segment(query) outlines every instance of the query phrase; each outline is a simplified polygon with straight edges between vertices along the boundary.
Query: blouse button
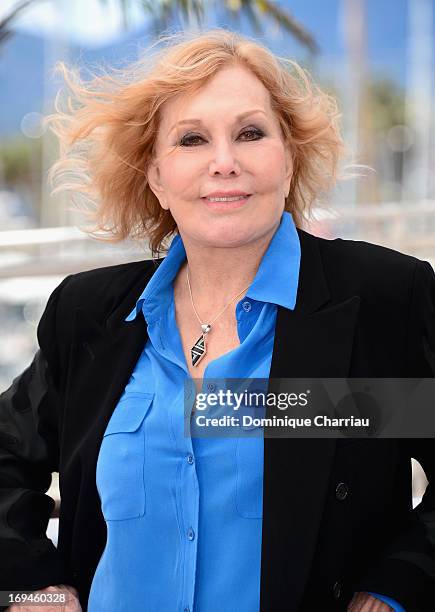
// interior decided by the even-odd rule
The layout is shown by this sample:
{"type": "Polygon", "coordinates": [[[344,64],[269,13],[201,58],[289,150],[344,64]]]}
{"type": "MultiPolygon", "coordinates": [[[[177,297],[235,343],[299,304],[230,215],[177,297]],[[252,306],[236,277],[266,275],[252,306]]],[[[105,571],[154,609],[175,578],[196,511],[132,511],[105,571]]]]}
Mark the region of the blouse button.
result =
{"type": "Polygon", "coordinates": [[[213,392],[216,388],[216,384],[212,383],[208,383],[207,386],[208,391],[212,391],[213,392]]]}
{"type": "Polygon", "coordinates": [[[192,454],[189,454],[187,457],[187,459],[188,463],[192,465],[194,462],[194,458],[192,454]]]}
{"type": "Polygon", "coordinates": [[[188,529],[187,535],[188,539],[192,541],[195,537],[195,533],[193,529],[191,528],[188,529]]]}
{"type": "Polygon", "coordinates": [[[248,301],[246,301],[242,303],[242,306],[245,312],[249,312],[251,310],[252,306],[250,302],[248,301]]]}

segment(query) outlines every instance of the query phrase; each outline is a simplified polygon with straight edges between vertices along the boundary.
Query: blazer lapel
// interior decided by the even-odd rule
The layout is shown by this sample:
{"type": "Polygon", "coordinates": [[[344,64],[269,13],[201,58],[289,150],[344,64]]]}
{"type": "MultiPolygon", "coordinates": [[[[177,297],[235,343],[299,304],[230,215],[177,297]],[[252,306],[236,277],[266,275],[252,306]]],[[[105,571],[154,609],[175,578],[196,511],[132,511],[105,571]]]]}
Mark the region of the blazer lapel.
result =
{"type": "Polygon", "coordinates": [[[79,418],[75,419],[75,425],[82,429],[79,449],[85,448],[88,458],[96,459],[103,434],[117,402],[145,345],[147,338],[147,328],[143,316],[138,316],[132,321],[125,321],[126,316],[130,313],[142,291],[155,269],[151,267],[143,272],[130,288],[120,287],[119,289],[125,296],[112,312],[106,315],[106,320],[100,321],[93,317],[88,308],[76,308],[74,314],[74,337],[75,343],[73,348],[70,380],[75,381],[75,387],[67,389],[67,401],[72,407],[74,412],[79,418]]]}
{"type": "MultiPolygon", "coordinates": [[[[298,609],[309,574],[319,532],[320,523],[328,489],[333,485],[329,480],[336,444],[336,439],[280,438],[265,437],[264,442],[264,476],[261,590],[261,612],[285,608],[288,612],[298,609]]],[[[309,378],[348,377],[355,325],[357,318],[360,296],[352,296],[338,303],[333,303],[323,269],[319,240],[298,228],[301,245],[301,262],[296,306],[293,311],[282,307],[278,309],[270,378],[309,378]]],[[[266,416],[272,416],[271,409],[267,407],[266,416]]]]}
{"type": "MultiPolygon", "coordinates": [[[[132,321],[125,321],[155,269],[152,265],[148,270],[144,261],[144,269],[130,287],[120,286],[118,291],[126,296],[105,321],[98,321],[91,316],[87,308],[76,308],[74,315],[74,345],[72,349],[70,380],[75,384],[66,390],[67,406],[62,449],[66,459],[61,459],[64,469],[68,469],[68,461],[75,465],[78,460],[82,474],[76,485],[80,487],[70,505],[81,509],[75,518],[82,533],[81,546],[86,542],[91,542],[86,559],[87,568],[83,568],[83,574],[91,576],[105,547],[107,534],[96,483],[96,468],[99,451],[104,432],[120,396],[124,390],[136,363],[147,341],[147,325],[141,314],[132,321]]],[[[73,552],[72,563],[83,565],[84,559],[75,559],[73,552]]]]}

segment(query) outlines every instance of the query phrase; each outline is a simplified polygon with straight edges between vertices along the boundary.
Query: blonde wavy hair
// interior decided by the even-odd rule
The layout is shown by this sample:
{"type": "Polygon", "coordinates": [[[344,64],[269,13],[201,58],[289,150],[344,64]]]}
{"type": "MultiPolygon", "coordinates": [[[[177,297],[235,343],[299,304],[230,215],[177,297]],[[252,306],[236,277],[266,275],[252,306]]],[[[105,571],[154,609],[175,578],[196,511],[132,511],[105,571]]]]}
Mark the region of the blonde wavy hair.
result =
{"type": "Polygon", "coordinates": [[[287,145],[291,147],[294,166],[290,189],[284,208],[292,214],[296,225],[300,227],[310,218],[313,203],[332,188],[338,179],[338,165],[346,150],[340,132],[337,99],[318,88],[309,73],[294,61],[274,55],[268,48],[241,34],[219,27],[199,33],[181,32],[160,37],[140,54],[139,59],[122,68],[112,68],[100,76],[93,74],[90,80],[83,80],[77,67],[67,67],[62,61],[55,65],[55,71],[61,71],[70,91],[59,90],[55,102],[55,113],[45,117],[45,122],[59,139],[59,156],[50,169],[48,176],[53,194],[65,190],[72,192],[72,200],[94,225],[83,230],[97,238],[110,242],[118,242],[128,238],[148,241],[153,255],[160,252],[166,239],[178,229],[169,210],[164,210],[147,183],[147,168],[154,155],[154,147],[159,127],[160,109],[166,101],[182,93],[195,93],[223,67],[237,65],[247,67],[262,83],[269,92],[273,109],[279,120],[287,145]],[[153,48],[160,43],[164,45],[159,51],[153,48]]]}

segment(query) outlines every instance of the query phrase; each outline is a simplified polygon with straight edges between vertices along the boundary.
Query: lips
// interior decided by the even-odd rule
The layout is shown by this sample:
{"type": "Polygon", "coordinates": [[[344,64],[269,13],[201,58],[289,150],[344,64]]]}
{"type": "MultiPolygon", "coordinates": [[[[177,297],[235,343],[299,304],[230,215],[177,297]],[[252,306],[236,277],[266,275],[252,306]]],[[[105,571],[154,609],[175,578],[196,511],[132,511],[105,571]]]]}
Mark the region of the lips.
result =
{"type": "Polygon", "coordinates": [[[246,197],[252,194],[250,194],[246,192],[235,190],[231,191],[218,191],[212,192],[203,197],[204,199],[208,198],[225,197],[237,197],[235,196],[246,197]]]}
{"type": "Polygon", "coordinates": [[[248,195],[239,196],[217,196],[201,198],[206,202],[209,203],[227,203],[245,201],[251,196],[248,195]]]}
{"type": "MultiPolygon", "coordinates": [[[[203,197],[202,199],[208,208],[215,211],[220,211],[225,212],[233,209],[237,209],[245,206],[249,200],[250,195],[241,195],[239,196],[232,196],[237,199],[224,200],[220,199],[213,200],[209,200],[207,197],[203,197]]],[[[217,198],[222,197],[232,197],[230,196],[212,196],[217,198]]]]}

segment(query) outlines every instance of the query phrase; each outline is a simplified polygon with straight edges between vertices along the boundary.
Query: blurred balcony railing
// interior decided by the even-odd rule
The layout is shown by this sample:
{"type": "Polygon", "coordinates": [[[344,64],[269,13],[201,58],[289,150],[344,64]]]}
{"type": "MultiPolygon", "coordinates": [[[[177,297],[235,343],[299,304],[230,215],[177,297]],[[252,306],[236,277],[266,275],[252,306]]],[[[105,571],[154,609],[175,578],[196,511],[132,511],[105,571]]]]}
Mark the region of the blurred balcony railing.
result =
{"type": "Polygon", "coordinates": [[[14,230],[0,232],[0,278],[10,278],[28,276],[50,276],[57,275],[61,276],[98,267],[150,258],[149,248],[141,248],[138,242],[126,241],[119,245],[108,244],[90,237],[75,227],[55,227],[51,228],[14,230]]]}
{"type": "MultiPolygon", "coordinates": [[[[75,227],[56,227],[52,228],[14,230],[0,232],[0,279],[33,276],[63,276],[76,272],[109,265],[151,258],[150,252],[145,244],[141,245],[138,241],[128,241],[115,245],[91,238],[75,227]]],[[[429,260],[434,266],[435,258],[435,200],[428,200],[417,203],[405,203],[371,204],[349,207],[334,208],[329,210],[317,208],[314,212],[316,220],[306,229],[315,234],[330,238],[338,237],[371,242],[392,248],[417,257],[429,260]]]]}
{"type": "Polygon", "coordinates": [[[344,207],[328,210],[316,209],[317,222],[311,227],[312,233],[329,238],[339,237],[355,240],[361,240],[385,246],[419,258],[429,260],[434,267],[435,261],[435,200],[425,200],[420,202],[375,204],[360,205],[356,207],[344,207]]]}

